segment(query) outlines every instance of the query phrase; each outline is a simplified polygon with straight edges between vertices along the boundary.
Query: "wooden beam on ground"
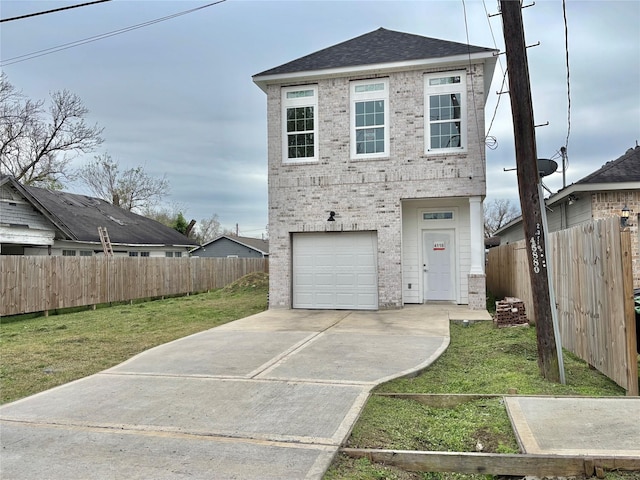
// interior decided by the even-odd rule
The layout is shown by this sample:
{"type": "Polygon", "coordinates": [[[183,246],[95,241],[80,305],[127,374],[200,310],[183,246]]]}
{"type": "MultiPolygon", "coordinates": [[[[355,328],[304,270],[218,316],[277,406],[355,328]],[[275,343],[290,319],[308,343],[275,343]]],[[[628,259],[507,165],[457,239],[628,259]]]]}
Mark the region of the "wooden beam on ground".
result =
{"type": "Polygon", "coordinates": [[[632,471],[640,470],[640,457],[607,457],[552,455],[475,453],[471,452],[443,452],[342,448],[340,452],[352,458],[366,458],[372,462],[394,466],[407,471],[420,472],[442,472],[475,473],[497,475],[524,476],[531,475],[540,477],[549,476],[564,476],[593,475],[592,471],[607,471],[611,470],[632,471]]]}

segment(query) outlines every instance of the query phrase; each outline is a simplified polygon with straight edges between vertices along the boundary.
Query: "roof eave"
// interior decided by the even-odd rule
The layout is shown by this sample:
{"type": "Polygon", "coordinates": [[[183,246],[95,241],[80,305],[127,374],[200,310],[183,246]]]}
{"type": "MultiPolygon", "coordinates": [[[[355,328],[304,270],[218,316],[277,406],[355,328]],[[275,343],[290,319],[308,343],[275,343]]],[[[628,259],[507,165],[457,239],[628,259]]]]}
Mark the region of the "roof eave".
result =
{"type": "MultiPolygon", "coordinates": [[[[594,192],[632,190],[640,190],[640,182],[614,182],[610,183],[590,184],[573,184],[552,195],[544,201],[547,206],[556,205],[566,199],[569,195],[586,192],[590,193],[594,192]]],[[[493,234],[498,236],[506,230],[522,222],[522,216],[518,216],[510,222],[499,229],[493,234]]]]}
{"type": "Polygon", "coordinates": [[[223,234],[198,247],[194,248],[191,252],[203,248],[203,249],[207,246],[223,238],[225,238],[250,249],[263,254],[268,255],[268,252],[264,251],[258,247],[253,246],[246,243],[242,242],[237,238],[233,236],[223,234]]]}
{"type": "Polygon", "coordinates": [[[8,176],[2,184],[9,182],[22,194],[24,198],[28,200],[31,205],[48,220],[59,230],[69,238],[64,240],[77,240],[77,236],[64,224],[61,219],[47,209],[45,205],[40,202],[32,193],[12,176],[8,176]]]}
{"type": "Polygon", "coordinates": [[[572,184],[553,195],[550,196],[546,201],[547,205],[552,205],[558,203],[570,195],[583,192],[615,191],[628,190],[640,190],[640,182],[636,181],[637,182],[617,182],[584,184],[578,183],[572,184]]]}
{"type": "Polygon", "coordinates": [[[420,67],[431,68],[435,66],[448,67],[464,66],[470,63],[478,63],[482,60],[487,70],[491,71],[491,75],[485,75],[485,97],[490,86],[496,61],[497,50],[493,51],[481,52],[453,56],[423,59],[398,62],[382,63],[305,71],[289,73],[266,75],[253,75],[253,82],[266,93],[268,85],[277,84],[284,84],[292,82],[307,82],[321,79],[351,76],[361,74],[378,74],[419,69],[420,67]]]}

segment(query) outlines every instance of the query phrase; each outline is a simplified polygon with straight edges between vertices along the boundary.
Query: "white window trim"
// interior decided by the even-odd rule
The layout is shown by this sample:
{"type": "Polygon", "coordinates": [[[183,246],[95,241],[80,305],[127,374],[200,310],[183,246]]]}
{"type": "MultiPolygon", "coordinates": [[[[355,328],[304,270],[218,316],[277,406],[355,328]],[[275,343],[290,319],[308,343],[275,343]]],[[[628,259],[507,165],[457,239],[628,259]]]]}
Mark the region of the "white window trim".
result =
{"type": "Polygon", "coordinates": [[[287,164],[296,163],[318,162],[318,126],[319,122],[318,115],[318,89],[317,85],[300,85],[302,86],[286,87],[282,88],[281,95],[281,99],[282,109],[281,113],[282,123],[282,161],[287,164]],[[296,108],[298,107],[313,107],[314,111],[314,127],[313,131],[314,139],[314,157],[292,158],[288,157],[287,108],[296,108]],[[296,98],[287,98],[287,93],[306,90],[313,90],[313,96],[296,98]]]}
{"type": "Polygon", "coordinates": [[[468,147],[467,142],[467,120],[468,116],[466,71],[451,71],[434,73],[425,75],[424,80],[424,89],[425,93],[424,97],[425,141],[425,154],[432,154],[455,153],[466,152],[468,147]],[[444,148],[431,148],[431,124],[429,112],[430,108],[429,103],[430,96],[435,95],[450,94],[452,93],[460,93],[461,99],[461,118],[460,147],[444,148]],[[460,83],[434,86],[429,85],[429,80],[436,78],[460,76],[460,83]]]}
{"type": "Polygon", "coordinates": [[[390,130],[389,113],[390,109],[389,100],[389,78],[378,78],[351,82],[350,87],[350,152],[352,160],[379,158],[388,158],[390,154],[390,130]],[[355,106],[357,102],[368,101],[383,100],[385,105],[384,112],[384,152],[359,154],[356,153],[356,110],[355,106]],[[383,84],[383,90],[376,90],[368,92],[356,92],[356,87],[371,84],[383,84]]]}

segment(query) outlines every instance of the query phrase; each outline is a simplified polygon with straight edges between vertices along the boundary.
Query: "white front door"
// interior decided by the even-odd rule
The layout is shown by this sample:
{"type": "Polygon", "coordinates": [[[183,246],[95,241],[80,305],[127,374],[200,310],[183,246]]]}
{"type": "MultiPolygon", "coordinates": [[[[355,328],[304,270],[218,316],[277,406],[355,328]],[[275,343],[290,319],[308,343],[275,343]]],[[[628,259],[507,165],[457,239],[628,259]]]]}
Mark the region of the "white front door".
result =
{"type": "Polygon", "coordinates": [[[423,231],[423,253],[424,301],[435,300],[455,300],[456,297],[454,279],[455,275],[454,250],[454,239],[453,230],[441,230],[437,231],[423,231]]]}

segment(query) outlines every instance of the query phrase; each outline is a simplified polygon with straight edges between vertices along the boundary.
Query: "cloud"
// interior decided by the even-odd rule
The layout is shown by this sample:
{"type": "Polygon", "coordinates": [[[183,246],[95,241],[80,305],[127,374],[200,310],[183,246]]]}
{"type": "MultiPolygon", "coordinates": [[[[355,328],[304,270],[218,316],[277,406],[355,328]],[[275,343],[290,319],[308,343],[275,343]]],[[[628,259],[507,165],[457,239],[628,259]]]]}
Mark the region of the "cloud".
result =
{"type": "MultiPolygon", "coordinates": [[[[299,2],[230,0],[222,4],[164,22],[3,68],[10,80],[32,98],[45,98],[49,91],[67,89],[79,95],[90,110],[88,121],[105,127],[103,148],[126,167],[142,164],[151,175],[167,175],[172,185],[169,201],[184,205],[190,218],[202,219],[216,213],[229,229],[238,223],[259,236],[267,222],[267,167],[266,96],[250,79],[254,74],[381,27],[437,38],[489,47],[504,50],[501,16],[487,18],[486,13],[497,13],[497,5],[479,1],[309,1],[299,2]]],[[[640,22],[640,1],[567,1],[571,97],[568,183],[577,180],[624,153],[640,137],[640,40],[637,27],[640,22]]],[[[528,44],[542,43],[527,50],[536,123],[550,123],[535,130],[539,157],[554,157],[566,140],[568,125],[566,58],[562,1],[544,1],[522,11],[528,44]]],[[[203,5],[192,1],[138,1],[120,0],[4,24],[1,33],[3,59],[100,34],[203,5]]],[[[496,150],[487,150],[488,197],[518,199],[516,174],[502,169],[516,166],[509,94],[503,94],[491,133],[498,141],[496,150]]],[[[3,0],[2,17],[48,9],[57,2],[3,0]]],[[[492,116],[503,73],[497,67],[485,112],[487,126],[492,116]]],[[[553,189],[562,188],[560,173],[544,179],[553,189]]],[[[91,153],[75,163],[92,160],[91,153]]]]}

